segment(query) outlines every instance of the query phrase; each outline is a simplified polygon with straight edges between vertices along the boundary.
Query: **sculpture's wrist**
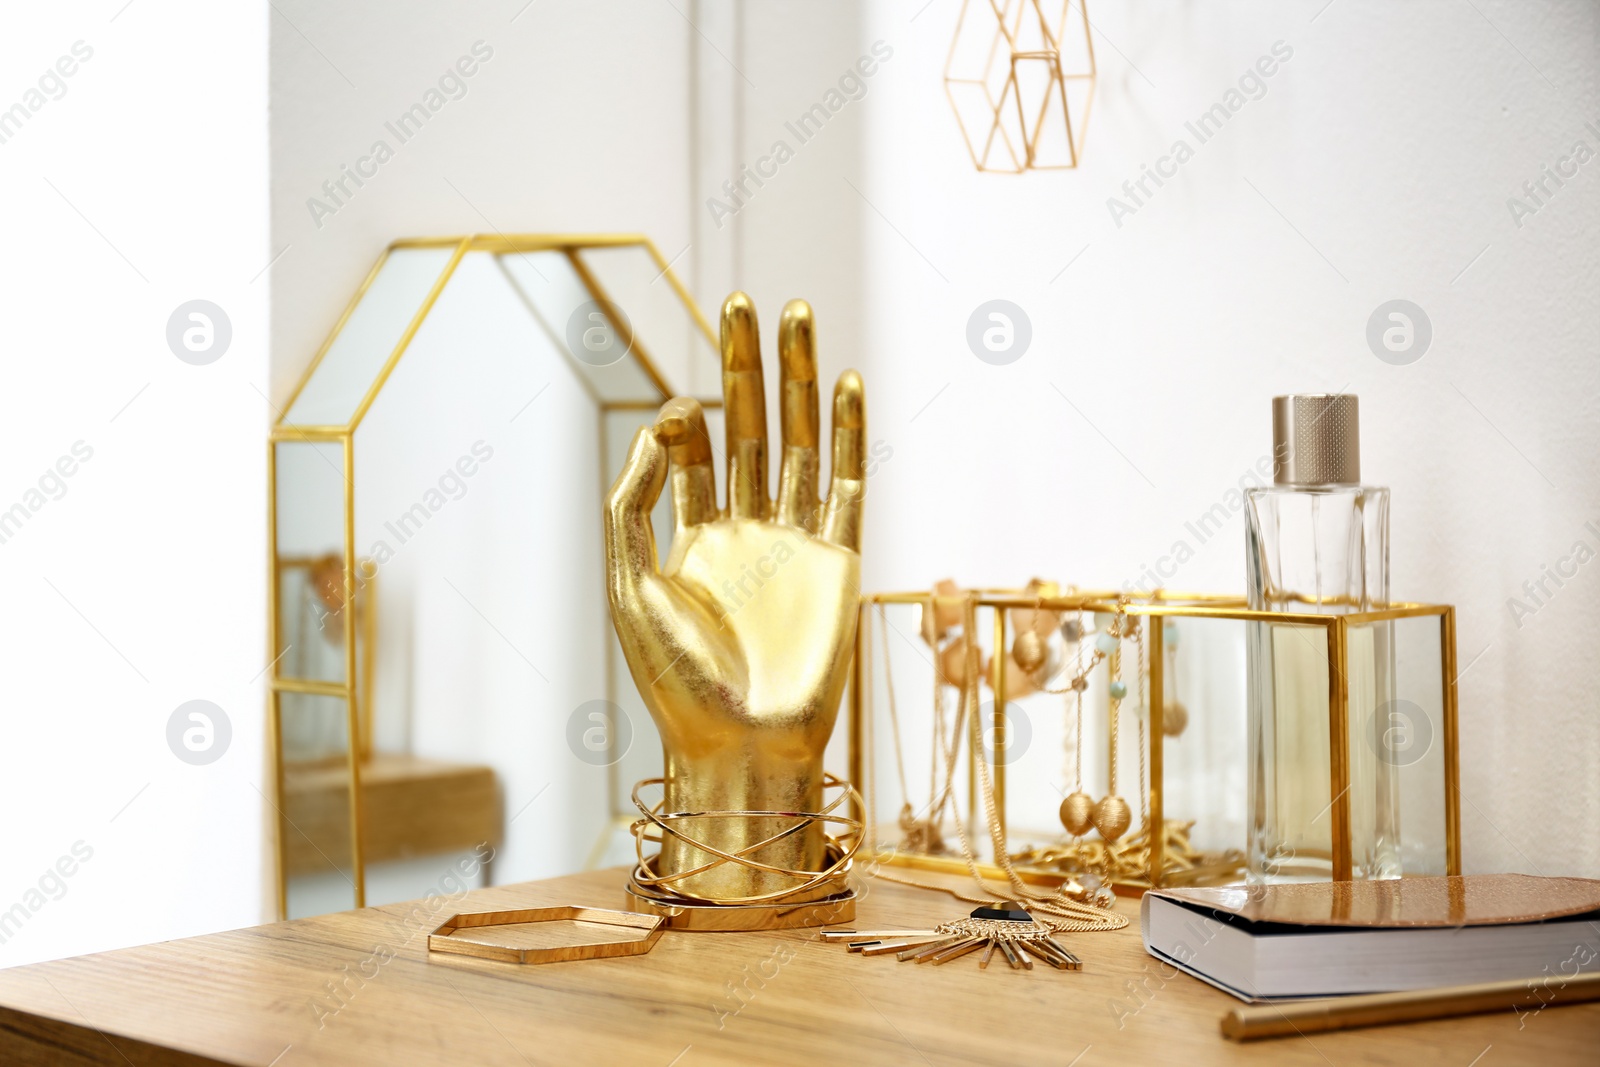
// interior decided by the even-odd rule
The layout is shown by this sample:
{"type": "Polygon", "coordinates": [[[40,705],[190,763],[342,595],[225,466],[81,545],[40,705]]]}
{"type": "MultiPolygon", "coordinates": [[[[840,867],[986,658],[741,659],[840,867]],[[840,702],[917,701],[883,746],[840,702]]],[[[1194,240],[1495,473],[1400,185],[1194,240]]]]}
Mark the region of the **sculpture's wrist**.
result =
{"type": "MultiPolygon", "coordinates": [[[[805,820],[805,814],[819,812],[823,803],[823,777],[820,754],[797,760],[740,751],[712,758],[687,759],[669,752],[666,759],[664,813],[727,813],[711,817],[671,820],[671,824],[682,836],[667,834],[656,864],[657,873],[668,877],[714,863],[718,857],[694,845],[696,841],[712,843],[724,852],[744,852],[745,858],[765,866],[793,872],[817,872],[826,866],[826,827],[821,820],[805,820]]],[[[687,876],[669,886],[674,892],[712,900],[730,900],[754,897],[794,889],[805,881],[804,876],[779,874],[726,860],[701,873],[687,876]]],[[[825,896],[828,889],[811,895],[825,896]]]]}

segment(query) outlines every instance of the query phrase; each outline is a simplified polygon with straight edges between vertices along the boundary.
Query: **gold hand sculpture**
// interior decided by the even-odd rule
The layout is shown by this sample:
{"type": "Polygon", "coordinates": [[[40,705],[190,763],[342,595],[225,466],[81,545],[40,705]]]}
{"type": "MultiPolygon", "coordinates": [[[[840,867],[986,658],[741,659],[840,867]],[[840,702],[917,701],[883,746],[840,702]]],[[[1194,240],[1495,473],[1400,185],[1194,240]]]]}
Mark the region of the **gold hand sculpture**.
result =
{"type": "MultiPolygon", "coordinates": [[[[823,752],[835,722],[854,642],[858,611],[865,430],[863,385],[854,370],[840,375],[833,401],[832,487],[825,505],[818,498],[819,418],[812,313],[805,301],[791,300],[784,309],[779,332],[783,456],[776,504],[769,498],[765,396],[756,315],[748,295],[736,291],[721,308],[721,333],[727,465],[727,508],[717,508],[711,444],[699,402],[679,397],[664,404],[653,426],[640,429],[605,506],[608,591],[612,617],[632,677],[659,730],[665,755],[663,812],[819,812],[823,794],[823,752]],[[650,516],[669,476],[677,527],[665,566],[659,566],[650,516]]],[[[677,893],[728,903],[799,887],[806,879],[727,862],[668,834],[654,870],[665,878],[717,864],[668,884],[677,893]]],[[[691,838],[734,853],[791,829],[801,820],[767,816],[693,819],[676,822],[691,838]]],[[[745,857],[770,868],[814,872],[824,868],[824,825],[816,820],[745,857]]],[[[822,898],[834,890],[823,885],[793,899],[822,898]]]]}

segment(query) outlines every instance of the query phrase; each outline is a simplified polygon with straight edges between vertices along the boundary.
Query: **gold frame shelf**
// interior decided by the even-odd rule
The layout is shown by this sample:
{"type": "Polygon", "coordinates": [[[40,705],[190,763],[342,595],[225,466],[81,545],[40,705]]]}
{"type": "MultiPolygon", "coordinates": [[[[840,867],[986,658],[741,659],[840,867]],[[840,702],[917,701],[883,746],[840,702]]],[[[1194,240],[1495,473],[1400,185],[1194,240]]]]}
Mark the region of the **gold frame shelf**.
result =
{"type": "MultiPolygon", "coordinates": [[[[976,608],[993,608],[995,649],[1007,649],[1009,609],[1116,613],[1154,618],[1194,618],[1315,625],[1325,629],[1329,663],[1345,663],[1348,628],[1389,620],[1436,616],[1440,626],[1445,855],[1446,875],[1461,874],[1458,709],[1457,705],[1455,607],[1398,601],[1381,610],[1343,614],[1253,610],[1242,597],[1164,591],[1134,597],[1112,590],[1079,591],[1045,597],[1013,589],[972,589],[958,593],[958,600],[974,600],[976,608]]],[[[1349,696],[1343,670],[1329,670],[1330,783],[1334,880],[1350,880],[1353,867],[1350,815],[1349,696]]],[[[927,605],[934,593],[919,591],[863,595],[847,702],[849,778],[864,782],[865,724],[862,666],[867,644],[866,612],[879,605],[927,605]]],[[[1148,626],[1149,758],[1148,805],[1150,827],[1164,827],[1163,782],[1164,760],[1164,626],[1148,626]]],[[[996,814],[1003,832],[1006,828],[1005,789],[1006,778],[1005,679],[1009,656],[996,654],[993,683],[994,741],[986,762],[993,785],[996,814]]],[[[879,862],[933,871],[962,874],[968,869],[961,858],[896,852],[876,854],[879,862]]],[[[1172,885],[1164,856],[1165,833],[1152,834],[1142,888],[1172,885]]],[[[1067,877],[1039,869],[1018,869],[1025,881],[1047,884],[1062,882],[1067,877]]],[[[999,865],[979,863],[985,877],[1005,878],[999,865]]]]}

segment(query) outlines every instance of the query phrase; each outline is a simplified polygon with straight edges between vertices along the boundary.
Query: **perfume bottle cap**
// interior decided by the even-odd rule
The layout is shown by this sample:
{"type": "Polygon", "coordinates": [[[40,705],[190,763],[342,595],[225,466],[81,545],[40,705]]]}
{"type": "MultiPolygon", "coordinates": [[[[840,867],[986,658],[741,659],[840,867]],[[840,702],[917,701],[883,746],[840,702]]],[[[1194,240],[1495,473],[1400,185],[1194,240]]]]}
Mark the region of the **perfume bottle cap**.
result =
{"type": "Polygon", "coordinates": [[[1358,399],[1354,394],[1293,394],[1273,397],[1274,483],[1281,486],[1306,486],[1356,484],[1360,482],[1358,399]]]}

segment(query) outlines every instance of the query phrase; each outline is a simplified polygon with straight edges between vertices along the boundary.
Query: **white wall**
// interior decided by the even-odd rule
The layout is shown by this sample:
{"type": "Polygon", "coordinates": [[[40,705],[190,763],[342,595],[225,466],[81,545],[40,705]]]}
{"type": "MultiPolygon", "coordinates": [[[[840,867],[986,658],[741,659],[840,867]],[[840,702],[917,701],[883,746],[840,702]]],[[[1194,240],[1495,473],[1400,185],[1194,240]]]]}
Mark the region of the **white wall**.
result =
{"type": "Polygon", "coordinates": [[[8,684],[0,710],[0,914],[17,916],[0,941],[0,966],[250,924],[259,920],[265,587],[266,281],[257,277],[266,263],[265,6],[187,2],[127,5],[111,0],[83,5],[12,5],[0,43],[1,107],[10,108],[79,40],[93,52],[0,148],[7,254],[0,258],[4,387],[0,392],[0,509],[27,502],[45,472],[81,440],[90,457],[0,546],[0,662],[8,684]],[[167,318],[179,304],[198,298],[213,301],[232,320],[232,346],[210,366],[181,363],[166,342],[167,318]],[[221,759],[202,767],[181,762],[167,746],[167,720],[180,704],[195,698],[217,703],[231,722],[232,740],[221,759]]]}
{"type": "Polygon", "coordinates": [[[283,256],[272,269],[274,399],[284,399],[380,250],[395,237],[423,234],[646,231],[670,257],[687,243],[689,25],[670,6],[645,0],[601,5],[562,0],[527,5],[479,0],[445,5],[424,0],[385,3],[369,0],[330,7],[298,0],[275,4],[272,26],[272,240],[283,256]],[[384,127],[425,95],[478,41],[493,53],[414,138],[402,144],[384,127]],[[387,140],[395,155],[331,214],[314,219],[307,200],[330,202],[320,189],[360,161],[378,139],[387,140]]]}
{"type": "MultiPolygon", "coordinates": [[[[1600,875],[1600,716],[1591,651],[1600,640],[1600,568],[1589,562],[1520,629],[1506,602],[1581,540],[1600,550],[1600,500],[1595,226],[1600,220],[1600,163],[1591,162],[1533,217],[1515,225],[1506,200],[1581,140],[1597,151],[1596,14],[1593,6],[1363,2],[1178,6],[1149,2],[1092,5],[1101,74],[1081,170],[1014,177],[973,173],[941,92],[940,75],[958,2],[937,0],[911,22],[907,4],[871,4],[862,39],[890,41],[897,53],[867,99],[862,172],[845,174],[881,212],[858,213],[866,245],[861,338],[874,438],[890,441],[896,455],[873,484],[864,572],[870,588],[918,588],[945,574],[971,584],[1021,583],[1034,574],[1102,585],[1138,579],[1270,447],[1269,396],[1288,391],[1350,390],[1362,398],[1364,478],[1392,488],[1394,594],[1458,605],[1465,862],[1469,869],[1600,875]],[[1295,51],[1252,100],[1120,229],[1105,206],[1279,39],[1295,51]],[[969,313],[996,296],[1017,302],[1032,319],[1033,345],[1021,361],[999,368],[976,360],[963,339],[969,313]],[[1369,314],[1396,296],[1421,304],[1433,322],[1433,347],[1411,367],[1380,363],[1364,340],[1369,314]]],[[[1243,522],[1236,518],[1168,582],[1174,588],[1242,590],[1243,522]]]]}

